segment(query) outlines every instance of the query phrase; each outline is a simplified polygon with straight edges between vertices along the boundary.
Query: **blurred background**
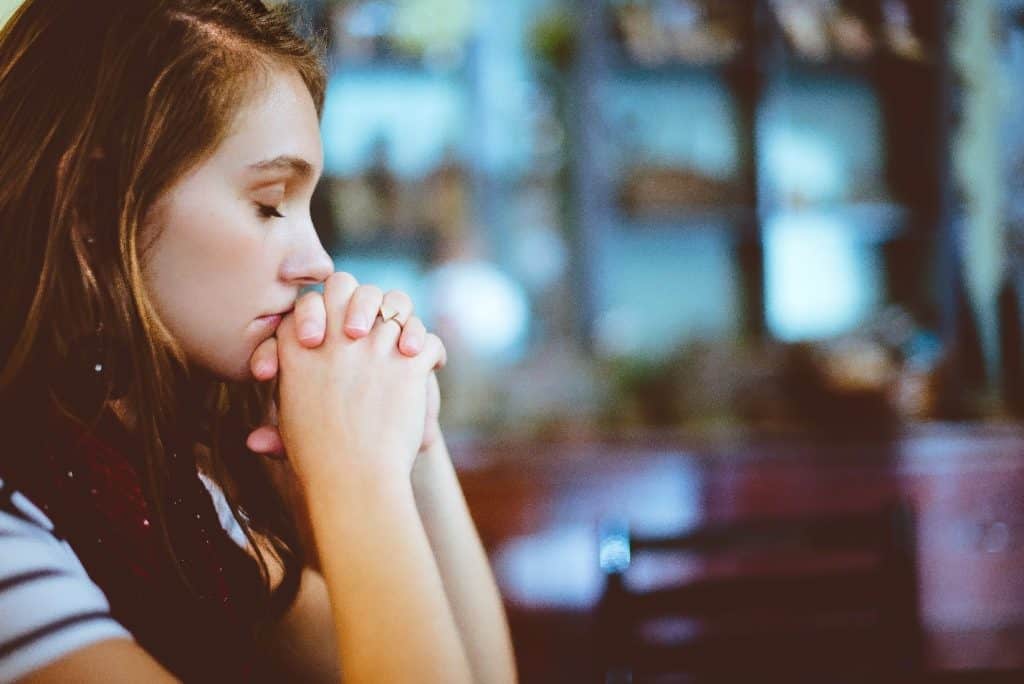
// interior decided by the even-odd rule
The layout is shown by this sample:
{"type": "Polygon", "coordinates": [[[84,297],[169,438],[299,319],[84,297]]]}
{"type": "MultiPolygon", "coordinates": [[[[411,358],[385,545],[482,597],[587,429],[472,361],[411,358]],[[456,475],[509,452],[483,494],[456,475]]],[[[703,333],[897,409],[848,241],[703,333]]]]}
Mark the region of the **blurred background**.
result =
{"type": "Polygon", "coordinates": [[[446,426],[453,436],[588,436],[651,428],[703,433],[750,429],[888,430],[918,421],[1006,419],[1024,411],[1015,235],[1024,219],[1024,153],[1022,8],[1011,2],[625,0],[579,3],[550,0],[378,0],[303,3],[315,29],[330,37],[331,79],[323,125],[327,172],[317,199],[317,223],[338,264],[362,280],[407,290],[454,351],[444,378],[446,426]]]}
{"type": "MultiPolygon", "coordinates": [[[[882,634],[899,654],[878,667],[887,674],[905,667],[948,674],[1024,666],[1024,457],[1024,357],[1021,240],[1024,230],[1024,3],[993,0],[525,0],[308,0],[303,3],[313,28],[329,36],[330,84],[323,120],[326,173],[313,211],[323,239],[341,268],[366,281],[406,290],[449,347],[451,361],[443,376],[444,421],[465,491],[507,601],[524,681],[637,681],[666,658],[640,650],[640,637],[615,636],[644,617],[627,602],[644,591],[687,583],[705,598],[720,586],[750,609],[768,594],[780,601],[726,629],[720,616],[740,614],[735,602],[696,615],[660,615],[664,645],[692,644],[699,668],[730,667],[750,651],[750,664],[782,669],[786,645],[800,645],[792,660],[810,667],[808,653],[833,653],[816,627],[778,645],[756,629],[799,610],[827,554],[804,539],[794,545],[809,553],[785,567],[798,581],[795,590],[764,583],[764,569],[782,567],[741,551],[723,565],[707,560],[702,530],[728,542],[767,537],[742,525],[862,513],[899,501],[913,512],[904,547],[913,577],[878,594],[882,627],[865,640],[844,632],[839,641],[865,664],[882,634]],[[668,560],[644,561],[638,541],[646,533],[695,543],[668,560]],[[736,633],[763,635],[736,645],[736,633]]],[[[654,594],[654,602],[682,613],[693,604],[654,594]]],[[[821,597],[863,596],[839,581],[821,597]]],[[[823,668],[849,673],[838,651],[823,668]]]]}
{"type": "MultiPolygon", "coordinates": [[[[715,525],[863,512],[896,501],[912,511],[908,550],[914,581],[886,598],[886,605],[909,601],[905,654],[929,672],[1011,669],[1024,665],[1024,402],[1024,1],[1001,0],[301,0],[310,29],[328,38],[330,82],[322,124],[327,169],[314,201],[314,220],[340,271],[412,294],[421,315],[446,341],[451,361],[442,378],[444,424],[467,496],[510,611],[524,681],[588,681],[610,667],[592,648],[607,625],[609,597],[638,534],[684,535],[715,525]]],[[[697,548],[676,564],[644,566],[631,588],[666,578],[701,580],[712,566],[694,561],[697,548]]]]}

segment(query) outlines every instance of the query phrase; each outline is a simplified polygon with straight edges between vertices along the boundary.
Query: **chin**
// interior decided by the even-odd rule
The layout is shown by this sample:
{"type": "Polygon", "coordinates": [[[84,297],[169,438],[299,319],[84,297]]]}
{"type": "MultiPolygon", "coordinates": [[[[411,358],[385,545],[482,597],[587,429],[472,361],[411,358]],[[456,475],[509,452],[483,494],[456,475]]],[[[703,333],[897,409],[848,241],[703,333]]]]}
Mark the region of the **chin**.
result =
{"type": "Polygon", "coordinates": [[[205,359],[197,359],[196,363],[204,371],[221,381],[236,382],[243,382],[247,380],[253,380],[249,363],[250,355],[244,358],[232,359],[233,358],[205,359]]]}
{"type": "Polygon", "coordinates": [[[233,368],[229,372],[222,374],[223,379],[234,382],[243,382],[249,380],[254,380],[248,359],[233,368]]]}

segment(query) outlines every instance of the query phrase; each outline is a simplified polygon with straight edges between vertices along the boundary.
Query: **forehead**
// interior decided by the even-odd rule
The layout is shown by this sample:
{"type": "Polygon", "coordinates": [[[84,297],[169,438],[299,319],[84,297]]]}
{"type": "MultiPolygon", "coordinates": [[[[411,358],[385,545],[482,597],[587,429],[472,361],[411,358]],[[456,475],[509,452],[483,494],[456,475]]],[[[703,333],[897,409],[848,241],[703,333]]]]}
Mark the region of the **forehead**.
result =
{"type": "Polygon", "coordinates": [[[236,114],[228,134],[213,155],[214,159],[236,171],[255,172],[266,170],[266,165],[259,167],[254,166],[269,160],[287,158],[306,161],[315,175],[322,170],[322,147],[318,118],[314,102],[305,84],[295,71],[276,69],[268,72],[236,114]]]}

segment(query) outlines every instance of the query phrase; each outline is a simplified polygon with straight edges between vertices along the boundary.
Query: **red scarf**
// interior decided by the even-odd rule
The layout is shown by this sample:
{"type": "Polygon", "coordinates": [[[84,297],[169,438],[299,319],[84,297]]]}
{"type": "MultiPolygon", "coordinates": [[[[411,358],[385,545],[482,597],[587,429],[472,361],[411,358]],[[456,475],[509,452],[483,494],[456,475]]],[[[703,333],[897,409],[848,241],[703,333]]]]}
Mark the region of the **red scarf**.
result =
{"type": "MultiPolygon", "coordinates": [[[[164,506],[181,568],[195,588],[195,593],[187,591],[163,546],[157,523],[143,493],[140,451],[116,421],[108,417],[98,429],[103,439],[66,419],[54,419],[42,452],[0,462],[0,475],[42,509],[55,525],[54,533],[69,543],[95,583],[106,593],[113,615],[157,661],[184,681],[238,681],[251,679],[256,651],[254,632],[257,616],[254,609],[265,598],[257,562],[228,536],[220,524],[208,490],[200,480],[192,450],[183,450],[170,457],[170,481],[164,506]]],[[[273,601],[281,607],[290,604],[297,586],[281,588],[273,601]]]]}

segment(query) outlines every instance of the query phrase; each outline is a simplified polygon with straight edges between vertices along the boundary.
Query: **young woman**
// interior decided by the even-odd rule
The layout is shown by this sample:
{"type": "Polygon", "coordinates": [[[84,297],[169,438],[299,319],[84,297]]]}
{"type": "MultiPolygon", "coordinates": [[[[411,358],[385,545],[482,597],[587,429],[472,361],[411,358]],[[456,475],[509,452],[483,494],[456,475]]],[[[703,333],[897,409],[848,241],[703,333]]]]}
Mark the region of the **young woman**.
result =
{"type": "Polygon", "coordinates": [[[435,369],[445,362],[444,346],[415,318],[408,296],[365,286],[334,270],[309,218],[309,201],[323,165],[318,123],[325,79],[316,51],[293,32],[291,15],[255,0],[26,0],[0,34],[0,185],[0,424],[5,443],[0,453],[0,681],[75,682],[201,681],[510,682],[516,675],[502,606],[438,427],[435,369]],[[323,294],[299,291],[322,282],[323,294]]]}

